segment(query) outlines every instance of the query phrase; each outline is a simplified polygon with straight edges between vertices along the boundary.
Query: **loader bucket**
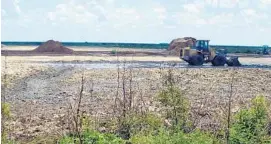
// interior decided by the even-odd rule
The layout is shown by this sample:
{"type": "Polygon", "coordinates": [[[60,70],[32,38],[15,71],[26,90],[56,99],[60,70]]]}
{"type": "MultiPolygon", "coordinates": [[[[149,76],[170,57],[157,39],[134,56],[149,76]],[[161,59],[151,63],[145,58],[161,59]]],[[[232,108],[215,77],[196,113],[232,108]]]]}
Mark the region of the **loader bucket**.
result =
{"type": "Polygon", "coordinates": [[[232,57],[228,58],[226,62],[228,66],[241,66],[241,64],[238,59],[238,57],[232,57]]]}

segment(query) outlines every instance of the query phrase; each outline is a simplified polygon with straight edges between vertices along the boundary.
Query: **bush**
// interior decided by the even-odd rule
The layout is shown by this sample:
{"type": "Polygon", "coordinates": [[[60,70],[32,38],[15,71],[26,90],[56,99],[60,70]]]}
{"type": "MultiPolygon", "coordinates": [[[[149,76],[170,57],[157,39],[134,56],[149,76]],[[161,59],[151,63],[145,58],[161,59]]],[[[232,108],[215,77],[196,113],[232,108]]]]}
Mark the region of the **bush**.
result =
{"type": "Polygon", "coordinates": [[[245,51],[245,53],[249,53],[247,54],[252,53],[252,51],[248,49],[248,50],[245,51]]]}
{"type": "Polygon", "coordinates": [[[2,125],[1,130],[1,143],[3,143],[10,144],[15,142],[13,141],[8,139],[8,130],[5,125],[5,122],[9,120],[11,117],[10,109],[10,105],[7,103],[1,103],[1,109],[2,117],[1,121],[2,125]]]}
{"type": "Polygon", "coordinates": [[[174,126],[180,125],[181,126],[185,126],[187,123],[188,116],[190,107],[188,99],[183,96],[180,91],[180,90],[173,86],[169,86],[158,95],[158,99],[161,104],[167,109],[166,118],[172,119],[174,122],[174,126]]]}
{"type": "Polygon", "coordinates": [[[10,105],[7,103],[1,103],[1,107],[2,117],[9,118],[10,118],[10,105]]]}
{"type": "MultiPolygon", "coordinates": [[[[125,141],[112,134],[107,134],[101,133],[91,130],[85,130],[82,134],[82,138],[83,142],[81,143],[86,144],[90,144],[88,143],[95,144],[124,144],[125,142],[125,141]]],[[[61,139],[60,138],[59,144],[69,144],[73,143],[75,144],[79,144],[80,142],[79,138],[71,136],[66,136],[61,139]]]]}
{"type": "Polygon", "coordinates": [[[234,122],[230,130],[230,141],[233,143],[241,144],[242,143],[253,143],[257,144],[266,143],[271,143],[270,138],[268,135],[267,128],[266,130],[268,123],[268,104],[263,96],[258,96],[252,100],[252,104],[251,108],[242,110],[238,113],[235,116],[234,122]]]}
{"type": "Polygon", "coordinates": [[[209,134],[204,133],[198,130],[192,133],[186,134],[181,131],[175,132],[166,130],[166,129],[161,128],[159,133],[158,134],[142,135],[143,136],[138,135],[131,138],[131,140],[130,140],[132,144],[215,144],[220,142],[209,134]]]}
{"type": "Polygon", "coordinates": [[[110,53],[114,55],[117,53],[117,50],[111,50],[111,52],[110,53]]]}
{"type": "Polygon", "coordinates": [[[150,113],[145,113],[147,114],[130,114],[129,116],[122,120],[124,125],[129,126],[130,130],[130,133],[133,135],[137,135],[135,134],[142,133],[147,134],[158,129],[162,126],[162,122],[161,118],[154,114],[150,113]]]}
{"type": "Polygon", "coordinates": [[[162,119],[156,115],[149,112],[143,113],[144,114],[140,113],[130,112],[128,116],[127,114],[126,117],[122,117],[119,121],[116,132],[118,135],[120,137],[127,140],[130,139],[131,136],[139,134],[148,134],[159,129],[162,125],[162,119]]]}

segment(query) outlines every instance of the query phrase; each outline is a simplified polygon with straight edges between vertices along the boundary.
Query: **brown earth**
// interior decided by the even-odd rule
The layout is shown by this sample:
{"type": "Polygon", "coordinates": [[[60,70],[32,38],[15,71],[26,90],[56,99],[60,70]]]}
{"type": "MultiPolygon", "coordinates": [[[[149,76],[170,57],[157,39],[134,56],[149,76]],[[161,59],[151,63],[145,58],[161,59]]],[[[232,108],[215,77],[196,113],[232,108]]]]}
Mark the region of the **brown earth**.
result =
{"type": "Polygon", "coordinates": [[[169,46],[168,49],[170,55],[174,55],[179,56],[180,52],[181,49],[187,47],[195,45],[196,41],[196,39],[192,37],[185,37],[183,38],[177,38],[171,41],[169,46]]]}
{"type": "Polygon", "coordinates": [[[47,52],[60,53],[65,54],[69,54],[73,53],[73,50],[70,49],[62,45],[60,42],[52,40],[49,40],[47,41],[35,49],[33,50],[36,52],[42,53],[47,52]]]}
{"type": "MultiPolygon", "coordinates": [[[[169,57],[175,57],[177,61],[180,61],[179,56],[179,49],[176,47],[171,50],[151,49],[146,49],[124,48],[118,48],[114,47],[110,48],[98,47],[69,47],[69,49],[73,50],[73,52],[68,54],[66,53],[44,52],[37,52],[33,50],[37,47],[33,46],[6,46],[1,49],[1,52],[2,56],[40,56],[38,57],[45,56],[55,57],[60,56],[70,57],[74,56],[78,57],[80,56],[84,57],[88,56],[88,57],[92,56],[103,57],[108,56],[110,57],[119,55],[117,56],[131,57],[129,56],[141,58],[142,57],[147,57],[152,58],[152,56],[155,57],[153,60],[156,60],[157,55],[161,57],[158,59],[163,59],[169,57]],[[116,51],[118,53],[112,53],[112,51],[116,51]]],[[[270,58],[271,56],[271,55],[246,54],[228,54],[228,56],[248,57],[249,58],[270,58]]]]}
{"type": "Polygon", "coordinates": [[[152,49],[143,49],[123,48],[114,48],[94,47],[72,47],[66,48],[61,45],[61,43],[57,42],[47,42],[49,43],[45,43],[37,48],[29,46],[8,46],[2,49],[1,48],[1,52],[2,56],[72,56],[70,55],[77,56],[106,56],[104,55],[111,56],[165,56],[169,55],[164,51],[166,50],[152,49]]]}
{"type": "MultiPolygon", "coordinates": [[[[117,69],[90,69],[76,68],[70,65],[64,65],[56,67],[49,66],[43,63],[32,63],[24,61],[14,61],[8,58],[7,66],[6,70],[2,59],[2,75],[6,71],[9,86],[6,92],[6,96],[7,102],[11,104],[12,121],[6,124],[11,128],[11,136],[21,140],[28,140],[39,136],[58,135],[68,131],[67,121],[69,114],[67,112],[70,104],[75,102],[78,96],[80,87],[80,79],[83,73],[85,78],[85,88],[82,102],[83,110],[88,114],[100,120],[113,115],[114,98],[118,90],[117,69]]],[[[248,69],[234,68],[192,68],[190,69],[185,68],[181,69],[173,69],[177,87],[183,91],[185,96],[190,100],[193,112],[197,115],[206,115],[199,121],[198,128],[209,128],[208,123],[218,124],[219,118],[223,118],[223,111],[227,104],[232,76],[235,72],[235,79],[233,85],[233,112],[237,111],[242,107],[247,105],[254,96],[261,94],[271,100],[271,90],[270,86],[271,80],[271,69],[260,69],[254,68],[248,69]]],[[[132,88],[133,95],[135,99],[134,106],[141,106],[140,99],[144,101],[144,106],[151,111],[159,112],[159,106],[155,101],[155,97],[163,87],[162,83],[164,80],[163,76],[167,74],[168,68],[136,68],[132,70],[133,79],[132,88]]],[[[122,87],[120,87],[119,93],[121,96],[122,87]]],[[[126,74],[130,74],[128,70],[126,74]]],[[[127,85],[129,81],[127,78],[127,85]]]]}

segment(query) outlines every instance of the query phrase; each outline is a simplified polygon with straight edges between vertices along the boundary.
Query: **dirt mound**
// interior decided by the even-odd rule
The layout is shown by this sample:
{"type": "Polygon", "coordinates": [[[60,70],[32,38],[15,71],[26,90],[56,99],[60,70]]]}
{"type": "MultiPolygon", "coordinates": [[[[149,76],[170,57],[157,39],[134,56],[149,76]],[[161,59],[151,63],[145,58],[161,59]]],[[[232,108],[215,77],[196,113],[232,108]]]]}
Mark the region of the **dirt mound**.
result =
{"type": "Polygon", "coordinates": [[[186,37],[182,38],[178,38],[174,39],[171,41],[169,46],[168,49],[170,55],[178,55],[179,57],[180,50],[183,48],[187,47],[192,46],[196,43],[196,39],[192,37],[186,37]]]}
{"type": "Polygon", "coordinates": [[[52,40],[48,40],[48,41],[44,43],[35,49],[33,50],[36,52],[41,52],[39,53],[47,52],[58,53],[65,54],[69,54],[73,53],[73,50],[72,50],[68,48],[63,46],[60,42],[52,40]]]}

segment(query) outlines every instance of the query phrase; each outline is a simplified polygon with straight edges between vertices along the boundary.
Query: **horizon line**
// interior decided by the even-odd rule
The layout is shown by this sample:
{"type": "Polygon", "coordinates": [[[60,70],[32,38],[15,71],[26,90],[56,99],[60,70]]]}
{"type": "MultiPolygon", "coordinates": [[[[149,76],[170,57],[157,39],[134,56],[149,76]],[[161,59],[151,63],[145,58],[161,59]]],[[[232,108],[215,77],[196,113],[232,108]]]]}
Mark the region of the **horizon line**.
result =
{"type": "MultiPolygon", "coordinates": [[[[165,44],[169,45],[170,43],[170,42],[168,43],[164,42],[156,43],[136,42],[98,42],[82,41],[58,41],[61,43],[91,43],[89,44],[94,43],[95,43],[99,44],[97,43],[113,44],[148,44],[146,45],[151,44],[149,45],[158,44],[165,44]]],[[[259,45],[235,45],[219,44],[210,44],[210,46],[238,46],[236,47],[240,46],[253,47],[261,47],[266,46],[266,45],[267,44],[259,45]]],[[[43,43],[47,41],[1,41],[1,45],[3,43],[43,43]]],[[[271,46],[267,45],[269,47],[271,46]]]]}

